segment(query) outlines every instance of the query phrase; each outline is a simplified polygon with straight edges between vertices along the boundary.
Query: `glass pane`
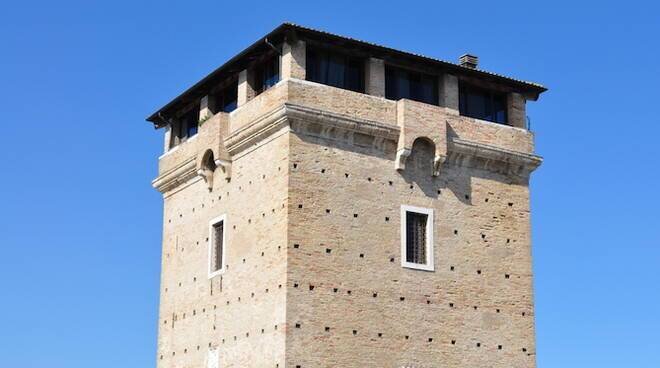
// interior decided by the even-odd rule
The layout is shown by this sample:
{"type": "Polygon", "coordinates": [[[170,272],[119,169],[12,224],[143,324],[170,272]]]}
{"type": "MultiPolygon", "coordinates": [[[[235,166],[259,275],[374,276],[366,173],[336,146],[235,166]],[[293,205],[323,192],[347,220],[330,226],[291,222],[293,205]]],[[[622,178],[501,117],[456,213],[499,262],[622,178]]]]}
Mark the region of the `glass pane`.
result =
{"type": "Polygon", "coordinates": [[[363,86],[363,75],[362,71],[363,63],[360,61],[362,60],[350,59],[347,65],[346,72],[346,79],[345,88],[353,91],[362,92],[364,91],[363,86]]]}
{"type": "Polygon", "coordinates": [[[483,94],[473,91],[468,91],[466,100],[467,106],[467,115],[476,118],[483,119],[487,114],[487,98],[483,94]]]}
{"type": "Polygon", "coordinates": [[[426,237],[427,215],[413,212],[406,212],[406,261],[411,263],[424,264],[426,263],[426,237]]]}
{"type": "Polygon", "coordinates": [[[344,62],[344,58],[340,56],[334,55],[330,55],[329,60],[328,77],[327,84],[333,86],[342,88],[344,85],[344,69],[345,71],[344,62]]]}
{"type": "Polygon", "coordinates": [[[493,97],[494,105],[495,117],[494,121],[498,123],[507,124],[506,105],[506,95],[496,95],[493,97]]]}

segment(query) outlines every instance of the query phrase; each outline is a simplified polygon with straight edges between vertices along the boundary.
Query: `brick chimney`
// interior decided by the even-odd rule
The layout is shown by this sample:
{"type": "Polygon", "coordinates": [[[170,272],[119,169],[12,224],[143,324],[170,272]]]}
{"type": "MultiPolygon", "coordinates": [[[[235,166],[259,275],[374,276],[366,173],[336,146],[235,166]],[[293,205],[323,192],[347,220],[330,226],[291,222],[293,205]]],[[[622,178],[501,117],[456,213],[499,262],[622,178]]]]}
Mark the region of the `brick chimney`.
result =
{"type": "Polygon", "coordinates": [[[460,66],[461,66],[472,69],[476,69],[478,64],[478,57],[473,55],[467,54],[462,54],[464,55],[460,56],[459,61],[460,66]]]}

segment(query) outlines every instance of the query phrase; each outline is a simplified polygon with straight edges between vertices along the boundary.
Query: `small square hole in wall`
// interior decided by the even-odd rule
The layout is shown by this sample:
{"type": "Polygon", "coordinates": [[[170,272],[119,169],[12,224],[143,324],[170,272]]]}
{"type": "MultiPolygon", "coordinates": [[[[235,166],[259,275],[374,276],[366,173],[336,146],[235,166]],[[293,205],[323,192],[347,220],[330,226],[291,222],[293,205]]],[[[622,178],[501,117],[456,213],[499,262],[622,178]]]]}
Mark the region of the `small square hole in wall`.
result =
{"type": "Polygon", "coordinates": [[[477,270],[477,274],[481,275],[479,274],[481,274],[481,270],[477,270]]]}
{"type": "Polygon", "coordinates": [[[393,181],[389,181],[388,183],[391,187],[393,185],[393,181]]]}
{"type": "Polygon", "coordinates": [[[296,323],[295,326],[295,328],[299,328],[297,329],[301,328],[301,327],[300,323],[296,323]]]}
{"type": "Polygon", "coordinates": [[[356,218],[358,217],[358,214],[353,214],[353,217],[356,218]]]}
{"type": "Polygon", "coordinates": [[[454,266],[450,266],[450,271],[454,271],[455,269],[455,267],[454,266]]]}
{"type": "Polygon", "coordinates": [[[500,309],[496,309],[496,313],[500,313],[500,309]]]}
{"type": "Polygon", "coordinates": [[[476,310],[479,308],[477,306],[473,306],[473,309],[476,310]]]}
{"type": "Polygon", "coordinates": [[[456,344],[456,340],[451,340],[451,344],[454,345],[456,344]]]}
{"type": "Polygon", "coordinates": [[[394,260],[394,257],[391,257],[390,259],[390,263],[391,261],[393,264],[394,260]]]}
{"type": "Polygon", "coordinates": [[[351,295],[352,291],[351,290],[347,290],[347,294],[350,295],[351,295]]]}
{"type": "Polygon", "coordinates": [[[294,169],[296,169],[298,165],[296,164],[298,163],[294,163],[293,166],[294,169]]]}
{"type": "Polygon", "coordinates": [[[528,350],[526,348],[522,348],[522,352],[526,352],[528,350]]]}
{"type": "Polygon", "coordinates": [[[326,325],[325,330],[326,332],[330,331],[330,327],[327,327],[326,325]]]}
{"type": "Polygon", "coordinates": [[[511,203],[510,201],[508,204],[509,207],[512,207],[513,205],[512,201],[511,203]]]}
{"type": "Polygon", "coordinates": [[[325,173],[326,170],[325,169],[321,169],[321,173],[325,173]]]}
{"type": "Polygon", "coordinates": [[[302,209],[303,207],[302,203],[301,205],[300,203],[298,206],[299,209],[302,209]]]}
{"type": "Polygon", "coordinates": [[[481,346],[481,343],[476,343],[476,346],[479,347],[481,346]]]}
{"type": "Polygon", "coordinates": [[[347,173],[344,174],[346,179],[347,178],[349,177],[349,174],[347,173]]]}
{"type": "Polygon", "coordinates": [[[433,338],[428,338],[428,342],[432,342],[433,340],[433,338]]]}
{"type": "Polygon", "coordinates": [[[314,290],[314,285],[309,285],[309,290],[312,291],[314,290]]]}
{"type": "Polygon", "coordinates": [[[522,316],[525,316],[525,312],[522,312],[522,316]]]}
{"type": "Polygon", "coordinates": [[[465,197],[466,200],[469,200],[470,198],[470,196],[466,194],[465,197]]]}
{"type": "Polygon", "coordinates": [[[505,274],[505,279],[509,279],[510,277],[510,275],[509,274],[505,274]]]}
{"type": "Polygon", "coordinates": [[[292,246],[296,249],[297,249],[301,246],[299,244],[295,244],[292,246]]]}
{"type": "Polygon", "coordinates": [[[298,288],[299,284],[298,286],[298,283],[295,283],[293,284],[294,288],[298,288]]]}
{"type": "Polygon", "coordinates": [[[405,299],[405,297],[400,297],[400,301],[404,301],[405,299]]]}
{"type": "Polygon", "coordinates": [[[414,187],[412,184],[409,186],[409,190],[410,188],[411,190],[415,188],[414,187]]]}
{"type": "Polygon", "coordinates": [[[382,333],[378,333],[377,335],[378,337],[382,337],[384,335],[382,333]]]}
{"type": "Polygon", "coordinates": [[[362,253],[360,254],[359,255],[360,258],[364,258],[364,254],[362,253]]]}
{"type": "Polygon", "coordinates": [[[357,335],[357,330],[354,330],[352,331],[353,335],[357,335]]]}
{"type": "Polygon", "coordinates": [[[454,303],[449,303],[449,307],[452,308],[454,307],[454,303]]]}
{"type": "Polygon", "coordinates": [[[369,177],[366,179],[370,182],[373,180],[371,179],[373,178],[369,177]]]}
{"type": "Polygon", "coordinates": [[[373,293],[372,296],[374,298],[375,298],[379,295],[377,293],[373,293]]]}
{"type": "Polygon", "coordinates": [[[502,345],[498,345],[498,350],[502,350],[502,345]]]}
{"type": "Polygon", "coordinates": [[[333,288],[333,292],[336,293],[338,292],[338,288],[333,288]]]}
{"type": "Polygon", "coordinates": [[[454,235],[457,235],[458,234],[458,230],[454,230],[454,235]]]}
{"type": "Polygon", "coordinates": [[[331,249],[330,248],[326,248],[325,252],[328,254],[332,253],[331,252],[331,249]]]}
{"type": "Polygon", "coordinates": [[[407,340],[410,338],[408,337],[410,336],[406,335],[403,337],[407,340]]]}
{"type": "Polygon", "coordinates": [[[385,217],[385,221],[388,222],[390,220],[389,217],[385,217]]]}

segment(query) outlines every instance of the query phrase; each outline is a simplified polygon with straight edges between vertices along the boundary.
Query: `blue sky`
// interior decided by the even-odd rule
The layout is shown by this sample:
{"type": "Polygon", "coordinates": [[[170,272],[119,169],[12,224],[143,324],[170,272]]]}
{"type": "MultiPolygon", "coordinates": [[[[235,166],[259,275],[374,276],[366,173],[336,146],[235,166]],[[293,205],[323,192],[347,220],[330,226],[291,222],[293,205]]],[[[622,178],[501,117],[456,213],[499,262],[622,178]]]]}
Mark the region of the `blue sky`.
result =
{"type": "Polygon", "coordinates": [[[537,141],[537,150],[546,160],[532,178],[533,235],[538,367],[659,367],[660,293],[660,225],[659,162],[660,8],[651,2],[626,1],[615,6],[600,2],[552,1],[425,2],[341,1],[259,2],[68,1],[4,3],[0,12],[0,99],[4,137],[0,146],[0,250],[0,367],[155,367],[162,204],[160,196],[150,185],[162,147],[160,134],[143,118],[284,20],[448,60],[455,60],[464,52],[475,53],[486,70],[543,83],[551,89],[538,101],[527,106],[537,141]]]}

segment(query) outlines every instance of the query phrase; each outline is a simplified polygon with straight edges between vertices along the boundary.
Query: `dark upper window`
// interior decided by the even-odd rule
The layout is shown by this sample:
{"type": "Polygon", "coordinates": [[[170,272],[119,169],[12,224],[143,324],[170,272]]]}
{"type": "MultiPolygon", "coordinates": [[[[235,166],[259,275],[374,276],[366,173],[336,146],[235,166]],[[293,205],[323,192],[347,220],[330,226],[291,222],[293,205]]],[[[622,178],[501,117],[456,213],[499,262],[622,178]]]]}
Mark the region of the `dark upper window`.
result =
{"type": "Polygon", "coordinates": [[[218,92],[214,94],[215,102],[215,112],[231,112],[237,108],[237,98],[238,84],[236,80],[226,87],[218,92]]]}
{"type": "Polygon", "coordinates": [[[280,67],[279,56],[275,55],[259,65],[256,66],[254,72],[254,88],[256,93],[258,94],[262,92],[275,85],[280,79],[280,67]]]}
{"type": "Polygon", "coordinates": [[[180,117],[177,124],[175,124],[173,128],[176,139],[173,142],[175,146],[178,143],[182,142],[191,137],[197,134],[199,121],[199,105],[195,105],[180,117]]]}
{"type": "Polygon", "coordinates": [[[386,88],[386,98],[394,100],[405,98],[435,105],[438,105],[437,84],[437,78],[426,74],[389,66],[386,66],[385,84],[386,88]]]}
{"type": "Polygon", "coordinates": [[[358,92],[364,92],[364,61],[359,58],[353,57],[339,53],[308,47],[306,54],[306,79],[311,81],[358,92]]]}
{"type": "Polygon", "coordinates": [[[506,94],[492,91],[477,87],[464,83],[459,83],[459,110],[461,115],[503,124],[507,124],[507,113],[506,94]]]}

